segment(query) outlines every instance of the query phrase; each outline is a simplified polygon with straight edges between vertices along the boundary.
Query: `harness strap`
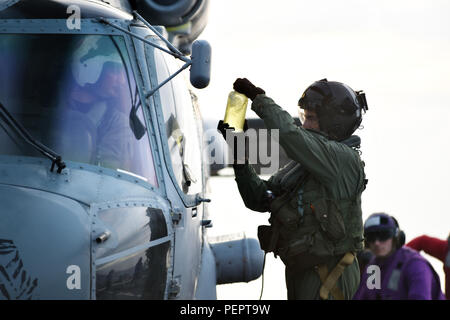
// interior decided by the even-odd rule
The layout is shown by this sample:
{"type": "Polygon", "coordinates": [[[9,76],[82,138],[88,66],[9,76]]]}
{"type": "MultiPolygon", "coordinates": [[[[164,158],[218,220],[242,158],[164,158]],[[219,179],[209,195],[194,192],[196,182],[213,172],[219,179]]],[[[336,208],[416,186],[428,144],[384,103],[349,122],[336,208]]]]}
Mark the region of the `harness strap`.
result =
{"type": "Polygon", "coordinates": [[[344,300],[344,295],[341,290],[337,286],[337,282],[339,278],[340,278],[346,267],[352,264],[355,258],[355,254],[351,252],[347,252],[332,271],[329,273],[326,264],[320,265],[316,269],[319,275],[322,285],[320,289],[320,299],[327,300],[330,293],[337,300],[344,300]]]}

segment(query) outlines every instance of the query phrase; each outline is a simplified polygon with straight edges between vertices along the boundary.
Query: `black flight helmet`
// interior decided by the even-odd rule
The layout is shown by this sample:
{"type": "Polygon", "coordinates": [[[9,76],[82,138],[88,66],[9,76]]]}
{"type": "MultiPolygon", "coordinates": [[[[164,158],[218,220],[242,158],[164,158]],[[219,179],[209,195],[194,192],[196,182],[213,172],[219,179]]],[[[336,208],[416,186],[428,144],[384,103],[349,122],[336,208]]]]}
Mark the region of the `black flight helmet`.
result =
{"type": "Polygon", "coordinates": [[[362,112],[366,112],[368,108],[364,91],[355,91],[343,83],[323,79],[315,82],[307,88],[300,99],[298,104],[301,109],[315,111],[318,117],[320,130],[326,134],[331,140],[341,141],[349,138],[360,125],[362,120],[362,112]]]}

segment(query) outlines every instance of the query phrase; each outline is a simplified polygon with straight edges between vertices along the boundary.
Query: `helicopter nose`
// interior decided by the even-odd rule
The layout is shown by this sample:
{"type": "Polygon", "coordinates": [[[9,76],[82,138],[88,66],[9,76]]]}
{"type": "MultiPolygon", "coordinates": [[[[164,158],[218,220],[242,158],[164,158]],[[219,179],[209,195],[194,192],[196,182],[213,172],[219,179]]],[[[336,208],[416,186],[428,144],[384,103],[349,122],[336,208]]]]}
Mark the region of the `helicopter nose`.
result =
{"type": "Polygon", "coordinates": [[[0,185],[0,262],[0,300],[5,299],[88,299],[90,295],[90,221],[87,211],[77,202],[71,199],[40,190],[4,185],[0,185]]]}

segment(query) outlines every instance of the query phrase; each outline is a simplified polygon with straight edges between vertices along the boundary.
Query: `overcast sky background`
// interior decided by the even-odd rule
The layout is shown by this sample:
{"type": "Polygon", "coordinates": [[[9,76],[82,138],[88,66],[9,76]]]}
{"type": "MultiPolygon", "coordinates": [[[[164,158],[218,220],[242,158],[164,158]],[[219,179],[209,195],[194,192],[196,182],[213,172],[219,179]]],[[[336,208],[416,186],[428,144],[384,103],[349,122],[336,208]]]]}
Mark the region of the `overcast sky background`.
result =
{"type": "MultiPolygon", "coordinates": [[[[303,91],[313,82],[323,78],[346,83],[355,90],[365,90],[370,108],[363,120],[364,129],[356,132],[362,139],[362,157],[366,164],[366,174],[369,182],[362,199],[364,219],[374,212],[384,211],[398,218],[401,227],[406,233],[407,241],[422,234],[446,239],[450,231],[450,210],[448,202],[450,194],[450,153],[449,149],[450,129],[450,2],[433,0],[408,1],[328,0],[309,1],[287,0],[277,2],[265,0],[212,0],[208,26],[199,38],[209,40],[212,46],[212,78],[209,87],[203,90],[197,90],[204,119],[223,119],[228,94],[236,77],[246,77],[260,87],[282,107],[293,115],[297,115],[297,102],[303,91]]],[[[211,211],[214,225],[211,235],[243,231],[255,237],[257,225],[266,223],[268,216],[245,209],[233,178],[215,178],[211,181],[212,195],[211,211]]],[[[285,299],[284,268],[281,262],[270,257],[267,262],[264,299],[285,299]]],[[[258,299],[261,284],[260,280],[247,284],[218,286],[218,299],[258,299]]],[[[435,267],[443,281],[442,263],[427,256],[435,267]]],[[[247,118],[256,117],[255,113],[248,108],[247,118]]]]}

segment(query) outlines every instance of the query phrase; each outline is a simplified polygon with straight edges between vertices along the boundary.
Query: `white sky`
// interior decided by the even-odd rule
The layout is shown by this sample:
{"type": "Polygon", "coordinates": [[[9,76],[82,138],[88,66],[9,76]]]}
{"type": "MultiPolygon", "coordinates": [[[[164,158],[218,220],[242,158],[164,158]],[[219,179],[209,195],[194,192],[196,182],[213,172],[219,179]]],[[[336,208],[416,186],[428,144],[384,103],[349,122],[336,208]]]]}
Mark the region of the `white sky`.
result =
{"type": "MultiPolygon", "coordinates": [[[[211,85],[203,90],[197,90],[204,118],[220,120],[224,115],[227,96],[236,77],[246,77],[259,86],[281,106],[295,116],[297,112],[297,102],[301,94],[312,82],[324,78],[344,82],[354,89],[366,91],[369,109],[363,121],[364,129],[356,132],[362,139],[362,157],[366,164],[366,174],[370,182],[363,196],[364,219],[373,212],[384,211],[397,217],[401,227],[406,233],[407,241],[423,233],[445,239],[450,231],[450,209],[448,203],[450,192],[450,89],[450,1],[422,1],[350,0],[344,1],[322,0],[317,1],[211,0],[209,24],[200,37],[209,41],[213,49],[211,85]]],[[[214,231],[238,232],[236,224],[225,226],[214,223],[214,231]]],[[[238,195],[237,187],[230,185],[229,196],[234,198],[237,206],[244,206],[238,195]]],[[[242,209],[242,219],[259,220],[258,214],[242,209]]],[[[443,277],[442,264],[430,258],[438,273],[443,277]]],[[[248,108],[247,117],[256,117],[255,113],[248,108]]],[[[260,294],[254,293],[246,299],[256,299],[260,294]]],[[[219,199],[218,192],[213,190],[212,198],[219,199]]],[[[265,299],[278,298],[264,294],[265,299]]],[[[280,278],[284,289],[284,275],[280,278]]],[[[259,222],[249,229],[255,229],[259,222]]],[[[223,211],[214,214],[227,214],[223,211]]]]}

